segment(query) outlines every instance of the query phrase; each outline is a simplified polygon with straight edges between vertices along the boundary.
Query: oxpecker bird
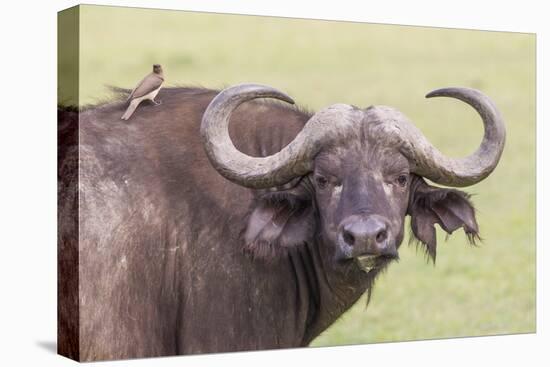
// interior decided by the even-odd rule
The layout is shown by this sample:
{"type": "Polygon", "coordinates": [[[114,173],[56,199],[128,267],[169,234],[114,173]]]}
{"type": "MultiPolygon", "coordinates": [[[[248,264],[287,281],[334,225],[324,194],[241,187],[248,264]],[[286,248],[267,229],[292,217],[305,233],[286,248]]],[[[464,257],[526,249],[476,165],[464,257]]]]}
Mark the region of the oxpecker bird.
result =
{"type": "Polygon", "coordinates": [[[162,103],[159,101],[155,101],[154,99],[158,93],[164,80],[164,76],[162,68],[160,64],[153,64],[153,71],[149,74],[136,86],[127,99],[130,102],[128,107],[121,119],[128,120],[132,115],[140,103],[145,100],[151,100],[156,106],[162,103]]]}

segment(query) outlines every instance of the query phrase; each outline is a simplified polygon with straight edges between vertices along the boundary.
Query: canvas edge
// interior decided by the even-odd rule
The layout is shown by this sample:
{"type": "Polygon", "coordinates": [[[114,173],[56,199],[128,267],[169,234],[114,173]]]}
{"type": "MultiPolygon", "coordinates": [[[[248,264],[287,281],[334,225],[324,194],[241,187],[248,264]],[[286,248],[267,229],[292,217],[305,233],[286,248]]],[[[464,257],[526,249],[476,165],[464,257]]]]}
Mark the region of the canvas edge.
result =
{"type": "Polygon", "coordinates": [[[57,122],[57,180],[57,216],[58,220],[57,239],[57,354],[80,362],[80,336],[79,283],[79,200],[78,196],[79,176],[79,66],[80,7],[79,5],[60,11],[57,15],[57,82],[57,122]]]}

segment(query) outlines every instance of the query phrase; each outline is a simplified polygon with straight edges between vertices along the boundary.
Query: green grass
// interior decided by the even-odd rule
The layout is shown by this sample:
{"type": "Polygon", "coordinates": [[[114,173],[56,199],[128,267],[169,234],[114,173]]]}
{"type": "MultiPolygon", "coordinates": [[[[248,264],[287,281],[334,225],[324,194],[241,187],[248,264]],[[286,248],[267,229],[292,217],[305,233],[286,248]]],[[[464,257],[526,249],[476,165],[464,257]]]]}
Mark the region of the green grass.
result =
{"type": "Polygon", "coordinates": [[[93,103],[109,97],[104,84],[132,87],[156,63],[163,64],[168,85],[192,84],[215,88],[243,82],[257,82],[271,85],[288,93],[299,103],[313,109],[339,102],[365,107],[374,103],[395,106],[408,115],[436,146],[449,155],[459,156],[471,153],[481,141],[482,128],[479,118],[472,109],[457,101],[445,99],[424,100],[424,94],[439,87],[466,86],[480,89],[494,100],[506,120],[508,133],[506,147],[499,167],[488,179],[465,190],[473,194],[484,242],[478,247],[469,246],[464,235],[458,232],[446,241],[444,233],[439,231],[438,259],[435,267],[426,262],[423,254],[405,241],[400,251],[402,261],[392,266],[378,279],[370,305],[363,299],[313,342],[314,346],[480,335],[533,332],[535,325],[535,41],[534,35],[318,21],[207,14],[123,8],[83,6],[81,13],[80,104],[93,103]]]}

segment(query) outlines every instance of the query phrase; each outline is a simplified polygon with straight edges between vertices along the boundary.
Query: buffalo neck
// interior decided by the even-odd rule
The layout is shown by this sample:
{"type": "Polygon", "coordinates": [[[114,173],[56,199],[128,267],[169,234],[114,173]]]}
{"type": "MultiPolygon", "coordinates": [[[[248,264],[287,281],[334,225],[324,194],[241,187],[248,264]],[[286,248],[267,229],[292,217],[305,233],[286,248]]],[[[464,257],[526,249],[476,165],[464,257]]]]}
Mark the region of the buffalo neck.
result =
{"type": "Polygon", "coordinates": [[[375,275],[362,272],[353,262],[341,263],[334,261],[330,245],[318,237],[317,241],[309,242],[289,253],[289,257],[296,279],[298,297],[302,299],[300,304],[307,308],[305,321],[306,325],[302,345],[308,345],[311,341],[332,324],[362,296],[369,289],[375,275]]]}

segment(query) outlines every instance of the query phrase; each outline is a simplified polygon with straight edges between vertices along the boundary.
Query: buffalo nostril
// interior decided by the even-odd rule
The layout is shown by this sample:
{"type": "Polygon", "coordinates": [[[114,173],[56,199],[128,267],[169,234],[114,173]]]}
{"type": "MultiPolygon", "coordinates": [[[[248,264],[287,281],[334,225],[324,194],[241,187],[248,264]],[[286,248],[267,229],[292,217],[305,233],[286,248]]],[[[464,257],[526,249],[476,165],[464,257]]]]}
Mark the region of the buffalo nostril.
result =
{"type": "Polygon", "coordinates": [[[343,239],[345,243],[351,246],[353,246],[355,242],[355,238],[349,231],[345,230],[343,232],[343,239]]]}
{"type": "Polygon", "coordinates": [[[380,243],[386,240],[387,236],[387,231],[385,230],[381,230],[376,236],[376,242],[379,243],[380,243]]]}

